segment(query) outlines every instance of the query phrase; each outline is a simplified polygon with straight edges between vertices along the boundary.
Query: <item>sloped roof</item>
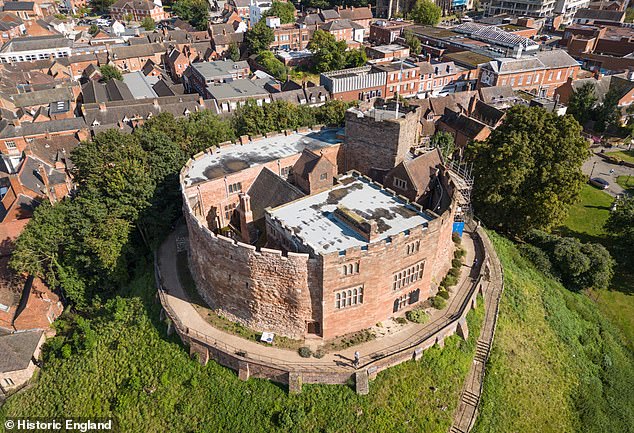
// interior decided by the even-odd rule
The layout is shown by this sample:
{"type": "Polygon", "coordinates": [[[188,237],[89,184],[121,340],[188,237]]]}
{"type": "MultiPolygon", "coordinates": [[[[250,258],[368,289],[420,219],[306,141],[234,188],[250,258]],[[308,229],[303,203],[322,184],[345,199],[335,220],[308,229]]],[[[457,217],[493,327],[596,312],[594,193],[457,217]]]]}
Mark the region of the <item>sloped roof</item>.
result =
{"type": "Polygon", "coordinates": [[[111,7],[122,9],[126,6],[133,9],[138,10],[143,10],[148,11],[153,10],[156,6],[152,1],[148,0],[119,0],[114,3],[111,7]]]}
{"type": "Polygon", "coordinates": [[[442,117],[442,122],[444,123],[453,129],[461,132],[466,136],[472,139],[476,137],[479,133],[488,128],[488,126],[477,120],[459,113],[449,111],[442,117]]]}
{"type": "Polygon", "coordinates": [[[404,161],[403,165],[416,189],[419,194],[423,193],[427,190],[435,172],[436,167],[442,164],[442,157],[438,148],[410,160],[404,161]]]}
{"type": "Polygon", "coordinates": [[[113,58],[117,60],[130,58],[141,57],[150,57],[157,53],[161,53],[164,52],[164,48],[161,44],[157,43],[149,43],[145,44],[126,46],[114,46],[110,47],[110,53],[113,58]]]}
{"type": "Polygon", "coordinates": [[[9,372],[23,370],[29,366],[31,359],[37,348],[43,333],[40,331],[36,332],[23,332],[0,336],[0,352],[2,355],[0,358],[0,372],[4,373],[9,372]]]}
{"type": "Polygon", "coordinates": [[[622,22],[625,16],[625,11],[604,10],[590,9],[588,8],[578,9],[574,16],[575,19],[585,19],[603,21],[609,21],[622,22]]]}
{"type": "Polygon", "coordinates": [[[5,11],[32,11],[36,2],[26,1],[5,1],[3,9],[5,11]]]}
{"type": "Polygon", "coordinates": [[[579,63],[573,58],[564,50],[551,50],[547,51],[540,51],[535,54],[536,58],[540,60],[546,68],[552,69],[557,68],[571,67],[575,66],[579,66],[579,63]]]}
{"type": "Polygon", "coordinates": [[[254,222],[264,217],[264,210],[269,207],[276,207],[305,196],[299,189],[287,182],[268,168],[264,167],[260,172],[249,189],[248,193],[251,199],[251,208],[254,222]]]}
{"type": "Polygon", "coordinates": [[[339,9],[338,12],[341,18],[346,19],[355,20],[359,20],[372,19],[373,17],[372,12],[369,7],[358,7],[354,8],[347,8],[339,9]]]}
{"type": "Polygon", "coordinates": [[[505,114],[504,112],[480,100],[476,100],[475,107],[473,111],[470,115],[480,121],[490,126],[495,126],[500,121],[501,121],[505,114]]]}
{"type": "Polygon", "coordinates": [[[42,105],[64,100],[74,100],[74,96],[72,90],[68,87],[64,86],[59,88],[49,89],[17,94],[11,96],[11,100],[16,107],[28,107],[38,105],[42,105]]]}
{"type": "Polygon", "coordinates": [[[479,89],[480,96],[482,100],[486,103],[492,102],[496,100],[513,98],[515,95],[512,87],[507,85],[508,86],[483,87],[479,89]]]}

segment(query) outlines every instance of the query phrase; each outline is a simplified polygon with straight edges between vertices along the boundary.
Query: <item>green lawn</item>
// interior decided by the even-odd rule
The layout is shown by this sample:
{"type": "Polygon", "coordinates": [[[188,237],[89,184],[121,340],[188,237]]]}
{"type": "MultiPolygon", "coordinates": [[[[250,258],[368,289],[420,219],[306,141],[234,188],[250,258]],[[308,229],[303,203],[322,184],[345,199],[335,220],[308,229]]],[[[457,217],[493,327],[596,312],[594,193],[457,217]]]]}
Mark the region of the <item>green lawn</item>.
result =
{"type": "Polygon", "coordinates": [[[505,291],[502,298],[496,336],[486,374],[480,414],[473,432],[480,433],[521,432],[590,432],[595,433],[632,432],[634,428],[634,355],[622,345],[618,332],[610,322],[604,318],[594,303],[585,295],[568,291],[557,282],[544,276],[529,262],[521,256],[512,242],[494,234],[490,235],[504,267],[505,275],[505,291]]]}
{"type": "Polygon", "coordinates": [[[359,396],[349,386],[305,385],[302,394],[289,396],[284,386],[256,378],[242,383],[234,372],[211,361],[205,368],[192,360],[175,336],[166,337],[164,324],[158,322],[159,307],[156,300],[152,275],[149,269],[132,283],[124,298],[103,308],[92,324],[96,337],[95,347],[67,358],[47,362],[36,385],[28,391],[10,398],[0,410],[0,426],[5,416],[40,417],[66,416],[103,417],[115,416],[124,433],[181,432],[369,432],[448,432],[464,380],[472,361],[484,309],[482,301],[469,315],[470,337],[466,342],[456,335],[447,339],[444,349],[434,347],[425,352],[421,361],[410,361],[383,372],[371,383],[369,396],[359,396]]]}
{"type": "MultiPolygon", "coordinates": [[[[603,227],[609,216],[609,210],[613,201],[611,196],[603,191],[585,184],[580,195],[580,202],[571,207],[568,218],[565,222],[565,226],[560,229],[561,234],[578,237],[585,242],[598,242],[610,249],[612,241],[603,227]]],[[[612,283],[612,290],[604,290],[596,291],[591,294],[592,299],[597,299],[597,303],[602,312],[622,331],[625,340],[629,347],[634,351],[634,272],[625,264],[618,263],[619,255],[615,252],[614,256],[617,261],[616,273],[612,283]]]]}
{"type": "Polygon", "coordinates": [[[634,150],[624,150],[622,151],[610,152],[606,152],[606,154],[612,157],[623,160],[629,162],[634,163],[634,150]]]}
{"type": "Polygon", "coordinates": [[[630,194],[634,194],[634,178],[631,176],[620,175],[622,176],[618,176],[616,182],[630,194]]]}

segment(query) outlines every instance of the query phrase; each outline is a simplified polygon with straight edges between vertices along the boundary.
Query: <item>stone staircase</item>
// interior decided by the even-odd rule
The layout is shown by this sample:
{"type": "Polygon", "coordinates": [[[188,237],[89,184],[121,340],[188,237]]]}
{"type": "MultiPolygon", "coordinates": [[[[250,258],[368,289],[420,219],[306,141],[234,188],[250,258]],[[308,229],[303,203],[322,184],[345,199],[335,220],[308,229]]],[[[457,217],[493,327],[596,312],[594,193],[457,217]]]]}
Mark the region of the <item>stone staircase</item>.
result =
{"type": "Polygon", "coordinates": [[[486,362],[490,348],[490,344],[485,341],[479,340],[478,339],[476,346],[476,351],[475,355],[474,360],[479,362],[483,364],[486,362]]]}

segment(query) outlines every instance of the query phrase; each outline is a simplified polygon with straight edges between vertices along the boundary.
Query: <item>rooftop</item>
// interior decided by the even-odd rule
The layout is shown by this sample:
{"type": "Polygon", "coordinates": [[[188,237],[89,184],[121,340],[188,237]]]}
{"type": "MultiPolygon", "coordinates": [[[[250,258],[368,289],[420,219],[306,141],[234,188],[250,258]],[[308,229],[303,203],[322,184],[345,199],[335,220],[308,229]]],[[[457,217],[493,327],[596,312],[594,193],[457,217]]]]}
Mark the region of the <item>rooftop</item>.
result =
{"type": "Polygon", "coordinates": [[[233,62],[232,60],[223,60],[225,61],[201,62],[192,63],[191,67],[199,73],[203,77],[207,79],[223,77],[230,75],[235,71],[241,70],[249,67],[246,61],[233,62]]]}
{"type": "Polygon", "coordinates": [[[272,218],[290,230],[295,238],[305,246],[309,247],[317,254],[324,254],[356,247],[363,247],[371,243],[385,240],[393,236],[419,226],[424,226],[434,218],[414,206],[406,203],[377,184],[357,174],[346,174],[339,179],[339,184],[324,192],[302,198],[269,211],[272,218]],[[350,219],[361,224],[376,225],[376,237],[369,241],[351,227],[350,219]]]}
{"type": "Polygon", "coordinates": [[[23,332],[6,335],[0,337],[0,352],[3,356],[0,359],[0,371],[2,373],[22,370],[28,367],[32,357],[38,346],[42,332],[23,332]]]}
{"type": "Polygon", "coordinates": [[[48,35],[46,36],[30,36],[15,38],[5,43],[0,50],[0,52],[5,53],[39,50],[62,48],[70,48],[72,45],[72,41],[60,35],[48,35]]]}
{"type": "Polygon", "coordinates": [[[321,131],[295,132],[289,134],[263,138],[255,141],[250,141],[243,145],[237,144],[232,146],[219,148],[212,154],[206,154],[201,158],[193,162],[187,174],[186,184],[189,185],[215,179],[257,165],[283,158],[291,155],[300,153],[305,149],[316,151],[340,143],[337,137],[340,129],[326,129],[321,131]]]}

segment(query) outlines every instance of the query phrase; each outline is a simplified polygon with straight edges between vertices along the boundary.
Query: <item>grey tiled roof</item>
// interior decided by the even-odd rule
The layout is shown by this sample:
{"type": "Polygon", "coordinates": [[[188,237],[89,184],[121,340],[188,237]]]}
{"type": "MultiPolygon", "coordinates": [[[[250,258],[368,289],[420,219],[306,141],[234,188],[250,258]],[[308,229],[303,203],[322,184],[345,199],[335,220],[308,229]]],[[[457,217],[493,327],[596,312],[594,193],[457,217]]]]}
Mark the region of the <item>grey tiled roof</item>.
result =
{"type": "Polygon", "coordinates": [[[72,41],[60,35],[53,35],[51,36],[30,36],[15,38],[5,43],[0,50],[0,52],[7,53],[13,52],[28,51],[42,49],[65,48],[70,48],[72,45],[72,41]]]}
{"type": "Polygon", "coordinates": [[[42,332],[22,332],[0,336],[0,353],[3,353],[0,357],[0,372],[4,373],[9,372],[23,370],[27,368],[42,336],[42,332]]]}
{"type": "Polygon", "coordinates": [[[60,88],[49,89],[17,94],[11,96],[11,100],[16,107],[27,107],[48,104],[52,102],[67,100],[73,100],[75,99],[73,94],[71,88],[65,86],[60,88]]]}
{"type": "Polygon", "coordinates": [[[45,122],[23,123],[19,126],[14,126],[13,124],[9,124],[6,120],[0,120],[0,138],[9,138],[44,134],[48,132],[50,133],[80,130],[86,126],[84,120],[80,118],[71,118],[67,119],[52,120],[45,122]]]}

